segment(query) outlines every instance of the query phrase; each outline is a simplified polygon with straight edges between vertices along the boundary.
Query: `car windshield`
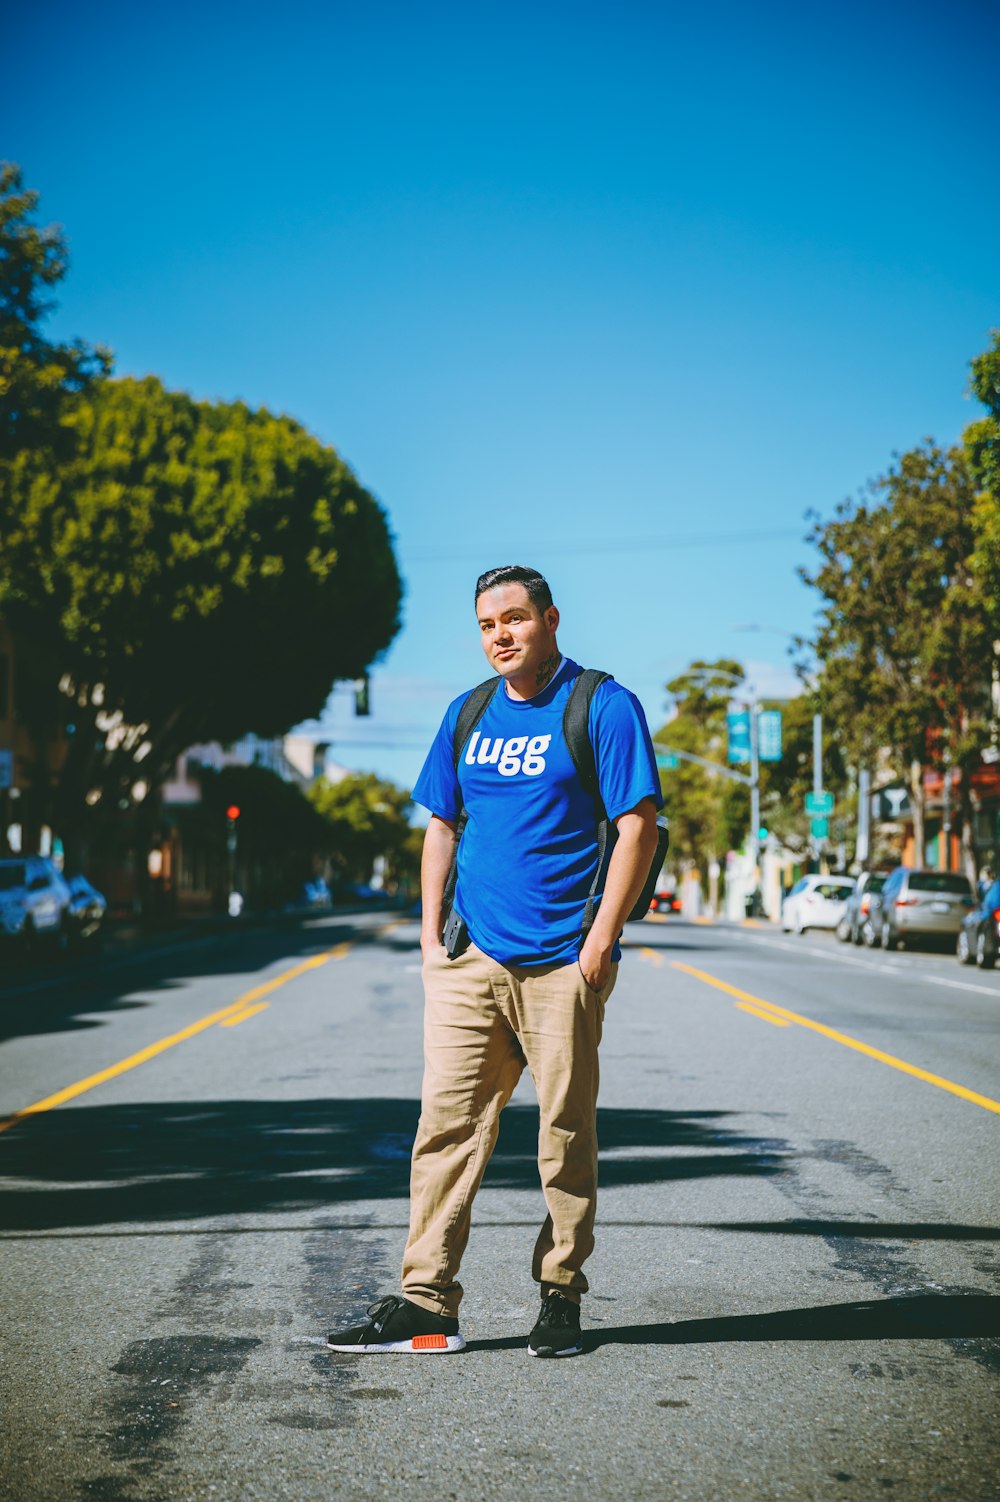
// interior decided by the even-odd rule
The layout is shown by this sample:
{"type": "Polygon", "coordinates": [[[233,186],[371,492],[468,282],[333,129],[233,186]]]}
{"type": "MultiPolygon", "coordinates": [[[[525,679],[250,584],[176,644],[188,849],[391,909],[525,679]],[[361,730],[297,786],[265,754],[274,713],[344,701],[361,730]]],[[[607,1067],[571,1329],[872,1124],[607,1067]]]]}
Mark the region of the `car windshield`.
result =
{"type": "Polygon", "coordinates": [[[26,886],[26,868],[24,862],[0,863],[0,891],[26,886]]]}
{"type": "Polygon", "coordinates": [[[971,890],[968,879],[960,875],[944,872],[917,871],[909,873],[908,890],[935,893],[947,893],[968,896],[971,890]]]}
{"type": "Polygon", "coordinates": [[[853,883],[825,882],[815,888],[816,893],[827,900],[838,901],[844,900],[853,889],[853,883]]]}

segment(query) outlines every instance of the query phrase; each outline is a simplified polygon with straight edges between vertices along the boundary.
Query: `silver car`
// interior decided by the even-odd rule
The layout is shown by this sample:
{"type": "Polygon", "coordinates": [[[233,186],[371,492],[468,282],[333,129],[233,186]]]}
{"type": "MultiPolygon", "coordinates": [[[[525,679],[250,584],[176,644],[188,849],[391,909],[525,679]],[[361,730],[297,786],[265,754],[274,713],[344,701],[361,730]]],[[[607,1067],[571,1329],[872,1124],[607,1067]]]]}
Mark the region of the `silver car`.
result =
{"type": "Polygon", "coordinates": [[[969,879],[957,873],[901,866],[890,874],[881,892],[872,899],[871,920],[885,949],[903,948],[906,943],[920,937],[957,937],[966,916],[976,905],[969,879]]]}
{"type": "Polygon", "coordinates": [[[887,878],[884,872],[864,870],[858,876],[855,886],[848,899],[845,912],[837,929],[837,937],[842,941],[875,948],[880,942],[878,932],[873,928],[871,920],[872,903],[881,891],[887,878]]]}

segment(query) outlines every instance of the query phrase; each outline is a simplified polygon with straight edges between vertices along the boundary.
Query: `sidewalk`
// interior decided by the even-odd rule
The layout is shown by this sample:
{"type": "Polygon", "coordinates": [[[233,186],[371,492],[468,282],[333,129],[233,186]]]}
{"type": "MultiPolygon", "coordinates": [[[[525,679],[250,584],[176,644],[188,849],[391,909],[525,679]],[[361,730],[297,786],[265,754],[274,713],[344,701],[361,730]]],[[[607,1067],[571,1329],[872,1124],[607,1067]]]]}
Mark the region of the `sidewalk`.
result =
{"type": "Polygon", "coordinates": [[[236,919],[221,913],[145,920],[137,917],[105,919],[98,944],[92,942],[68,954],[49,953],[30,960],[12,950],[0,951],[0,998],[7,999],[25,993],[41,991],[62,983],[70,976],[102,966],[126,963],[132,956],[153,956],[169,950],[204,945],[243,933],[296,927],[307,921],[330,917],[337,918],[391,910],[408,911],[407,907],[389,900],[384,905],[373,903],[344,904],[321,909],[273,909],[249,912],[236,919]]]}

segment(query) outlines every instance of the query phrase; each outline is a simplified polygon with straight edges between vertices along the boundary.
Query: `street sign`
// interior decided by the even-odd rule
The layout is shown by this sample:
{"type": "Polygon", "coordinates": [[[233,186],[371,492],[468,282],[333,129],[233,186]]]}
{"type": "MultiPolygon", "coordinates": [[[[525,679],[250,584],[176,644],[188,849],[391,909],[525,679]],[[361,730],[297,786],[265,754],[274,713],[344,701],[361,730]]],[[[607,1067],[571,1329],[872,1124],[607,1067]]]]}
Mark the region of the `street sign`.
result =
{"type": "Polygon", "coordinates": [[[871,802],[873,820],[877,822],[898,822],[911,813],[911,805],[908,790],[904,785],[895,785],[881,788],[873,792],[871,802]]]}
{"type": "Polygon", "coordinates": [[[825,817],[813,817],[810,822],[810,832],[812,837],[818,839],[825,839],[829,833],[829,820],[825,817]]]}
{"type": "Polygon", "coordinates": [[[727,727],[728,741],[727,760],[731,763],[742,763],[751,761],[750,717],[749,712],[743,711],[727,714],[727,727]]]}
{"type": "Polygon", "coordinates": [[[663,769],[676,769],[679,765],[679,759],[675,754],[664,752],[656,752],[656,759],[657,766],[663,769]]]}
{"type": "Polygon", "coordinates": [[[832,813],[834,808],[834,795],[829,792],[823,791],[818,793],[807,793],[805,801],[805,810],[808,815],[816,817],[825,817],[832,813]]]}
{"type": "Polygon", "coordinates": [[[782,754],[782,714],[780,710],[766,710],[759,713],[758,720],[758,753],[760,761],[769,762],[781,761],[782,754]]]}

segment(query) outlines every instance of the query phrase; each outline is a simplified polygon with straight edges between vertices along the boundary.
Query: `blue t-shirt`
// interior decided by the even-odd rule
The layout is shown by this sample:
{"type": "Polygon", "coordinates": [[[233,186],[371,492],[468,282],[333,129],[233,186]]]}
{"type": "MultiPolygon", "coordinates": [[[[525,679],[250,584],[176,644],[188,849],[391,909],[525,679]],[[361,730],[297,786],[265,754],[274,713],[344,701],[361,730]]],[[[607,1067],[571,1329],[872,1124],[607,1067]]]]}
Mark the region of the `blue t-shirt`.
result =
{"type": "MultiPolygon", "coordinates": [[[[413,799],[444,820],[457,820],[464,802],[468,819],[459,849],[456,903],[475,945],[500,963],[528,965],[575,961],[582,943],[581,924],[598,857],[595,805],[579,779],[563,735],[563,713],[579,666],[565,658],[549,686],[528,701],[510,698],[502,681],[462,754],[456,775],[453,752],[455,727],[466,693],[450,704],[413,791],[413,799]]],[[[610,819],[630,810],[647,797],[662,805],[658,772],[644,713],[634,695],[610,678],[600,684],[590,704],[589,723],[600,792],[610,819]]]]}

